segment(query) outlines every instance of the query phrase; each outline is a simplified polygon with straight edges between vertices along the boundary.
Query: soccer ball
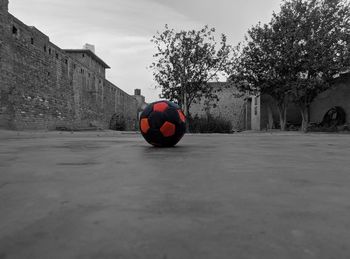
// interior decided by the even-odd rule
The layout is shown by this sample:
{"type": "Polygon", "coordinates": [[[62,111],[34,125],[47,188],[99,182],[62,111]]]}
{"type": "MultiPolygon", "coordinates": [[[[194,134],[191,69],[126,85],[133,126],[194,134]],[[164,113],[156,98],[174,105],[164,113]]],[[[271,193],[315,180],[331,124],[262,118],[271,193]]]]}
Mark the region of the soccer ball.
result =
{"type": "Polygon", "coordinates": [[[161,147],[170,147],[175,145],[178,143],[185,133],[186,129],[185,122],[186,124],[186,119],[182,111],[178,105],[174,103],[167,101],[158,101],[150,104],[146,106],[141,115],[139,123],[141,132],[143,136],[147,142],[154,146],[161,147]]]}

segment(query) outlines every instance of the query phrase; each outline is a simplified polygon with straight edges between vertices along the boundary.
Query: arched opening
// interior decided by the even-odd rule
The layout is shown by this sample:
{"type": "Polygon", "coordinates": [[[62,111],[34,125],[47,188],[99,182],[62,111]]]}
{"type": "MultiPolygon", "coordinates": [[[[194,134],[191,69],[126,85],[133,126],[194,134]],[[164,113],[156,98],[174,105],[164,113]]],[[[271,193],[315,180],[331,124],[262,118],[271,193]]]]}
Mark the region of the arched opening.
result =
{"type": "Polygon", "coordinates": [[[346,114],[343,108],[339,106],[335,106],[328,110],[325,114],[322,121],[322,126],[328,127],[344,125],[346,122],[346,114]]]}

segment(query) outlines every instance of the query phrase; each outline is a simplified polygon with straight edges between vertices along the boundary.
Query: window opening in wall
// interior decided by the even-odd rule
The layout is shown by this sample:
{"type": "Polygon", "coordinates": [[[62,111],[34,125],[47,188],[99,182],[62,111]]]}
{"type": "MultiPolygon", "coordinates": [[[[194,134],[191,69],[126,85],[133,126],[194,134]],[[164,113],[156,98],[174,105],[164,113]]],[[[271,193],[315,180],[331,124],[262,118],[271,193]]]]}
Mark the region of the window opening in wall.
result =
{"type": "Polygon", "coordinates": [[[45,44],[44,46],[44,52],[48,51],[47,50],[47,48],[45,44]]]}
{"type": "Polygon", "coordinates": [[[50,47],[48,52],[49,52],[50,55],[51,53],[51,49],[50,47]]]}
{"type": "Polygon", "coordinates": [[[82,54],[82,57],[85,57],[85,54],[82,54]]]}
{"type": "Polygon", "coordinates": [[[65,64],[68,64],[68,60],[66,58],[65,60],[65,64]]]}
{"type": "Polygon", "coordinates": [[[35,39],[31,38],[31,44],[34,44],[34,40],[35,39]]]}
{"type": "Polygon", "coordinates": [[[14,25],[12,28],[12,32],[15,36],[16,34],[17,36],[18,30],[14,25]]]}
{"type": "Polygon", "coordinates": [[[48,72],[47,75],[50,76],[50,72],[48,72]]]}
{"type": "Polygon", "coordinates": [[[60,58],[59,57],[59,56],[56,52],[56,59],[60,58]]]}

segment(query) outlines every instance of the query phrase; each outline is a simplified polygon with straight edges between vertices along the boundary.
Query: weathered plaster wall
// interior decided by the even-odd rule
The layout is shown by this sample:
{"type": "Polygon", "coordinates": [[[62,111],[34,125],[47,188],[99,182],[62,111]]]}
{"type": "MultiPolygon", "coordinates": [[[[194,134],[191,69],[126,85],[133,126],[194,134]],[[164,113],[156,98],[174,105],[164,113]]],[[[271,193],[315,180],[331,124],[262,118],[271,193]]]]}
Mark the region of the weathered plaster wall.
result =
{"type": "Polygon", "coordinates": [[[335,106],[340,106],[345,110],[346,114],[346,123],[349,124],[350,122],[350,73],[348,73],[335,80],[333,88],[322,93],[318,95],[311,105],[310,110],[310,122],[321,122],[326,112],[330,109],[335,106]]]}
{"type": "Polygon", "coordinates": [[[218,97],[219,101],[214,100],[210,101],[204,98],[191,105],[190,111],[192,117],[196,116],[196,115],[200,117],[210,115],[224,119],[231,122],[231,124],[234,130],[241,130],[245,128],[245,100],[243,96],[236,90],[232,87],[227,87],[227,83],[220,82],[211,84],[215,84],[214,88],[218,97]]]}

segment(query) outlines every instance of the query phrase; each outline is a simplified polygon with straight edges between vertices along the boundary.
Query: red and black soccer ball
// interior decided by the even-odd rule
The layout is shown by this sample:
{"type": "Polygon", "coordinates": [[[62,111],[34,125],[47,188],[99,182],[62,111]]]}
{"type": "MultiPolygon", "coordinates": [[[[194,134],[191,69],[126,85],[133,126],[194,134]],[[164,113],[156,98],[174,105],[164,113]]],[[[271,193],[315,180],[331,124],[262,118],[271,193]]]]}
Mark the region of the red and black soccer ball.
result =
{"type": "Polygon", "coordinates": [[[176,145],[184,135],[186,130],[186,119],[182,111],[178,105],[174,103],[167,101],[158,101],[150,104],[144,109],[140,117],[140,121],[139,123],[141,132],[146,141],[152,145],[158,147],[170,147],[176,145]]]}

